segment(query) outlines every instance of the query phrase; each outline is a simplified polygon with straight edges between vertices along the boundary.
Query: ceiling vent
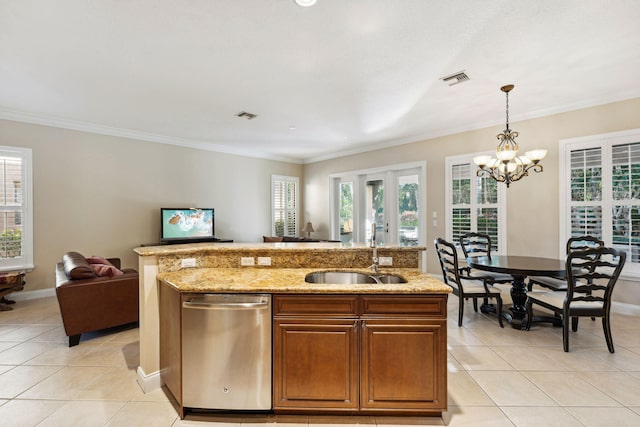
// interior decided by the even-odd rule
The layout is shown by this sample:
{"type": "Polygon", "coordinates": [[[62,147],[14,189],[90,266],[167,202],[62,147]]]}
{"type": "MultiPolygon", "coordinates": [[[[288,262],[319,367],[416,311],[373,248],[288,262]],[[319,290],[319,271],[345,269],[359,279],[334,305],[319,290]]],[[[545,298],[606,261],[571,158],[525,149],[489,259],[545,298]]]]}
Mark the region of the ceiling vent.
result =
{"type": "Polygon", "coordinates": [[[257,115],[255,114],[244,111],[242,111],[238,113],[237,112],[236,116],[242,118],[244,118],[248,120],[251,120],[257,117],[257,115]]]}
{"type": "Polygon", "coordinates": [[[469,76],[466,74],[464,70],[448,76],[446,76],[441,78],[444,82],[451,86],[470,80],[469,76]]]}

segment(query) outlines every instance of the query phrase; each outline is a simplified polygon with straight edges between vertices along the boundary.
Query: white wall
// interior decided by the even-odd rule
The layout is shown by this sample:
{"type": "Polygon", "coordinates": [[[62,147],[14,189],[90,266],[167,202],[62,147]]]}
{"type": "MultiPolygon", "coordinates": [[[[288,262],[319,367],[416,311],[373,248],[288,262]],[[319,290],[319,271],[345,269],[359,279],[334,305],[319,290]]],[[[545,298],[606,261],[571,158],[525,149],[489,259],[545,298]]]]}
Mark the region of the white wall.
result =
{"type": "MultiPolygon", "coordinates": [[[[640,98],[524,121],[511,123],[511,128],[521,133],[518,141],[523,151],[536,148],[548,149],[547,157],[543,160],[544,172],[540,174],[535,173],[511,185],[507,192],[507,249],[509,254],[558,258],[564,255],[559,254],[559,140],[576,137],[640,128],[640,98]]],[[[439,220],[437,226],[427,225],[427,271],[439,275],[439,267],[435,254],[431,249],[435,238],[445,236],[445,215],[444,160],[446,156],[493,150],[497,144],[496,136],[505,126],[496,127],[467,132],[305,165],[304,172],[304,210],[306,216],[312,218],[318,237],[328,237],[330,220],[329,179],[330,174],[423,160],[427,162],[427,217],[431,219],[431,213],[436,210],[439,220]]],[[[618,296],[624,294],[619,288],[628,289],[630,293],[624,296],[626,302],[640,305],[640,292],[634,284],[626,284],[615,289],[618,296]]]]}
{"type": "Polygon", "coordinates": [[[34,254],[35,270],[27,274],[25,291],[51,288],[55,286],[54,267],[64,253],[73,249],[87,255],[116,256],[122,258],[124,267],[137,268],[138,260],[132,249],[142,244],[159,241],[160,207],[214,207],[216,237],[232,239],[237,242],[259,242],[264,234],[270,234],[270,180],[272,174],[299,176],[302,180],[302,166],[294,164],[233,155],[30,124],[0,120],[0,145],[26,147],[33,149],[34,227],[34,254]]]}

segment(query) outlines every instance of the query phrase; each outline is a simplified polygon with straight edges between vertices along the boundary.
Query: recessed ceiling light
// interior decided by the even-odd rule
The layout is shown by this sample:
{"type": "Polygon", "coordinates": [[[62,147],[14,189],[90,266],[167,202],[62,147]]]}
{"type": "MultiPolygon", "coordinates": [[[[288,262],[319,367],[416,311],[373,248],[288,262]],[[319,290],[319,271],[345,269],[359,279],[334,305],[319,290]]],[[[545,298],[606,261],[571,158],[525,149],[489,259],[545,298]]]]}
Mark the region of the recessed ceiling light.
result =
{"type": "Polygon", "coordinates": [[[296,126],[289,126],[289,130],[295,130],[296,128],[296,126]]]}
{"type": "Polygon", "coordinates": [[[318,0],[295,0],[295,3],[303,7],[308,7],[313,6],[316,2],[318,0]]]}

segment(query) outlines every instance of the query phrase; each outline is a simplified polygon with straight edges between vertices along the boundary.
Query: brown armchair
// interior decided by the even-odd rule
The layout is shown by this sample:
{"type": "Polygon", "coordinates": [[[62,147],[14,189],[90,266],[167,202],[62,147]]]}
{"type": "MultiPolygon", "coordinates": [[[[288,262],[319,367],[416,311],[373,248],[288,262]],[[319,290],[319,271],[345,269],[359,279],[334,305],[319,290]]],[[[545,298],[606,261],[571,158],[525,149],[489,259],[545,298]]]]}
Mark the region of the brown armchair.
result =
{"type": "Polygon", "coordinates": [[[109,274],[93,267],[85,257],[76,252],[69,252],[63,255],[62,261],[56,265],[56,293],[66,334],[69,338],[69,347],[78,345],[82,333],[99,330],[139,321],[139,284],[138,273],[132,269],[126,269],[120,270],[120,258],[107,259],[112,265],[104,270],[117,269],[117,275],[105,275],[99,276],[96,271],[101,274],[109,274]]]}

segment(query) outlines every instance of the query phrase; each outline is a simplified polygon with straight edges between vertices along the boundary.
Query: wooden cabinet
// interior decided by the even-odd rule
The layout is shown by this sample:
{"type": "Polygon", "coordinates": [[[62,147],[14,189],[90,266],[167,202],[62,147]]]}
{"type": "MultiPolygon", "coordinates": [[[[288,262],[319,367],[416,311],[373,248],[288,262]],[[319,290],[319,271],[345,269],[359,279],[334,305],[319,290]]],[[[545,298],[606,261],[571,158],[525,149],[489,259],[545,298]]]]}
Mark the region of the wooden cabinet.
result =
{"type": "Polygon", "coordinates": [[[349,296],[283,295],[274,297],[274,410],[281,412],[353,411],[376,413],[408,413],[437,415],[447,408],[446,335],[446,295],[424,296],[349,296]]]}

